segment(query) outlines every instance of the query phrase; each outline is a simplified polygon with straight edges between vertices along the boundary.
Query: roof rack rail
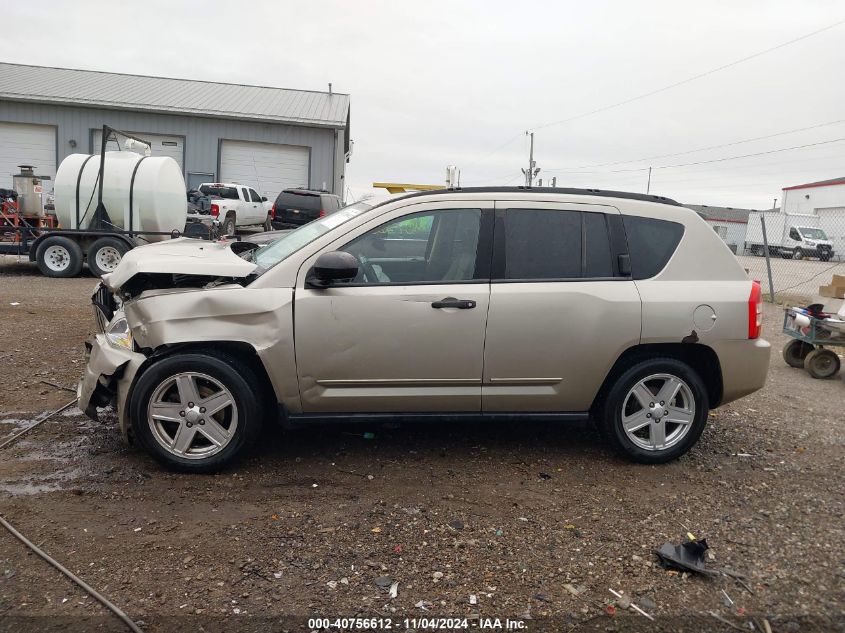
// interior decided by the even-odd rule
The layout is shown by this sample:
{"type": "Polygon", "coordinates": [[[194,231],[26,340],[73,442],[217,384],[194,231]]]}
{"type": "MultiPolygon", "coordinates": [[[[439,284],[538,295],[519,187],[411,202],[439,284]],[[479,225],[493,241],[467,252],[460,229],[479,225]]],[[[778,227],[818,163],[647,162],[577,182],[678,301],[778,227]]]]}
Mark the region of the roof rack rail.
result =
{"type": "Polygon", "coordinates": [[[587,188],[588,189],[574,188],[542,187],[534,187],[530,188],[523,186],[482,186],[480,187],[468,187],[415,192],[410,193],[402,198],[436,195],[446,195],[458,192],[465,193],[543,193],[573,195],[586,195],[602,197],[627,199],[664,204],[674,206],[682,206],[678,201],[662,196],[637,193],[587,188]]]}

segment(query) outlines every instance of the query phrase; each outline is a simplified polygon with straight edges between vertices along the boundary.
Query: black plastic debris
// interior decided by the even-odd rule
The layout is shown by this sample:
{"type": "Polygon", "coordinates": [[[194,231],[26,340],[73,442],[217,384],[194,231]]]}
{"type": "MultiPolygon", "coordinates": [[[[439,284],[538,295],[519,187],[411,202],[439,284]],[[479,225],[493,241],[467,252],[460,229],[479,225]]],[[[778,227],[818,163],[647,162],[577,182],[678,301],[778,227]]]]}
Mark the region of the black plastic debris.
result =
{"type": "Polygon", "coordinates": [[[705,568],[705,553],[709,548],[705,539],[690,539],[678,545],[666,542],[655,552],[664,567],[679,570],[708,575],[715,575],[719,573],[705,568]]]}

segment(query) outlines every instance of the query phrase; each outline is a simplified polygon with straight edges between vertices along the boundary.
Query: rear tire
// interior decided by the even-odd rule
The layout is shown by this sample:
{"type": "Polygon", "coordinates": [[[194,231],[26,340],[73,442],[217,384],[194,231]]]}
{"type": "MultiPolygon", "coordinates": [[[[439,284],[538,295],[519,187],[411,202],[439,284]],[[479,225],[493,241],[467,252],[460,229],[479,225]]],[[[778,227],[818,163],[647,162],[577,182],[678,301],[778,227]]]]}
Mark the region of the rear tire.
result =
{"type": "Polygon", "coordinates": [[[41,273],[47,277],[62,278],[75,277],[80,273],[83,263],[83,254],[79,245],[71,239],[61,236],[52,236],[45,239],[38,247],[36,254],[37,265],[41,273]]]}
{"type": "Polygon", "coordinates": [[[226,217],[222,225],[222,231],[223,235],[228,236],[234,236],[236,232],[236,219],[234,215],[231,215],[226,217]]]}
{"type": "Polygon", "coordinates": [[[808,354],[815,349],[813,345],[796,339],[791,339],[784,347],[782,353],[785,362],[790,366],[794,368],[804,368],[804,361],[808,354]]]}
{"type": "Polygon", "coordinates": [[[820,379],[825,379],[830,378],[839,372],[841,364],[840,360],[837,354],[829,349],[815,349],[807,355],[804,361],[804,367],[813,378],[820,379]]]}
{"type": "Polygon", "coordinates": [[[89,270],[96,277],[113,272],[122,259],[123,256],[129,249],[128,245],[121,240],[111,237],[104,237],[96,240],[88,250],[87,258],[89,270]]]}
{"type": "Polygon", "coordinates": [[[263,230],[266,231],[272,231],[273,229],[271,215],[270,217],[269,213],[263,225],[263,230]]]}
{"type": "Polygon", "coordinates": [[[697,441],[704,429],[709,411],[707,391],[700,377],[690,366],[678,360],[669,358],[656,358],[642,361],[632,366],[619,377],[610,389],[601,409],[600,427],[604,436],[618,453],[636,462],[651,464],[668,462],[686,453],[697,441]]]}
{"type": "Polygon", "coordinates": [[[250,367],[230,357],[198,353],[189,353],[167,357],[148,368],[138,379],[131,396],[130,411],[132,428],[141,445],[159,462],[168,468],[182,472],[205,473],[218,471],[230,463],[257,439],[262,425],[261,395],[255,386],[261,384],[250,367]]]}

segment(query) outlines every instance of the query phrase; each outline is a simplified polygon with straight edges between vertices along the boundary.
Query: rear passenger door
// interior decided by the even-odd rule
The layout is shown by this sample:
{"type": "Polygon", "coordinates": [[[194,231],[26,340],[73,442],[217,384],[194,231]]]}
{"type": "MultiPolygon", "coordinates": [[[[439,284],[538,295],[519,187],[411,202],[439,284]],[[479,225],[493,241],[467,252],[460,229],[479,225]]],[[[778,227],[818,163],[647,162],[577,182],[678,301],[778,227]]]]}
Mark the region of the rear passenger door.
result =
{"type": "Polygon", "coordinates": [[[512,201],[496,202],[494,229],[494,254],[482,384],[482,409],[487,412],[587,412],[608,371],[624,349],[639,342],[641,326],[641,301],[624,259],[627,249],[621,216],[614,206],[512,201]]]}

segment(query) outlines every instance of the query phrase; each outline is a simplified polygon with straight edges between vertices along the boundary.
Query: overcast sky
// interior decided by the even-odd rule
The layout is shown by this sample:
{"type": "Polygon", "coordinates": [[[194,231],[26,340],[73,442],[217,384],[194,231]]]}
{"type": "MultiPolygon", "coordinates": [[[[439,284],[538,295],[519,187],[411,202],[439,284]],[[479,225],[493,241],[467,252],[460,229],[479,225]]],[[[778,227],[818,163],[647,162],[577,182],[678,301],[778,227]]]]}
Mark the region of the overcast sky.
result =
{"type": "Polygon", "coordinates": [[[557,185],[645,191],[648,165],[654,166],[650,191],[688,203],[758,208],[768,208],[784,186],[845,175],[845,24],[716,73],[629,104],[567,122],[550,125],[655,90],[772,47],[845,19],[845,3],[831,0],[699,1],[480,2],[330,1],[120,1],[11,2],[4,10],[3,61],[33,64],[319,90],[332,81],[334,90],[352,94],[351,129],[355,147],[346,182],[358,196],[375,181],[441,183],[448,163],[462,168],[462,184],[520,184],[527,157],[525,130],[535,129],[535,156],[544,182],[557,175],[557,185]],[[653,158],[831,122],[843,122],[744,144],[662,158],[653,158]],[[724,162],[669,168],[665,166],[764,152],[842,138],[838,142],[724,162]]]}

